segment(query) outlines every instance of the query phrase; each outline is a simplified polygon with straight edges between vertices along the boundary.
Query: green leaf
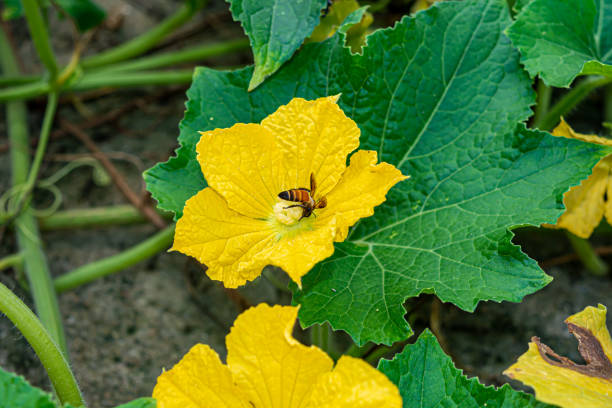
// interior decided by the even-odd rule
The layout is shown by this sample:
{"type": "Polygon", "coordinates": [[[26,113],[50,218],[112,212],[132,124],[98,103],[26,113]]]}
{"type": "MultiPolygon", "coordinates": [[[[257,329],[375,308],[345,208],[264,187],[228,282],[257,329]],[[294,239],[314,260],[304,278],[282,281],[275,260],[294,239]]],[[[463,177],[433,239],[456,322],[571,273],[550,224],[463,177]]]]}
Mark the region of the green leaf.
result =
{"type": "Polygon", "coordinates": [[[293,54],[310,34],[319,22],[321,11],[326,6],[326,0],[301,0],[297,1],[277,0],[227,0],[231,5],[230,10],[235,20],[240,22],[250,41],[254,56],[255,68],[249,86],[250,91],[258,86],[269,76],[278,70],[293,54]]]}
{"type": "Polygon", "coordinates": [[[58,408],[50,395],[39,389],[30,385],[23,377],[7,372],[0,368],[0,408],[58,408]]]}
{"type": "MultiPolygon", "coordinates": [[[[105,11],[92,0],[55,0],[56,5],[71,17],[80,32],[84,32],[98,25],[105,19],[106,15],[105,11]]],[[[24,12],[20,0],[2,0],[4,4],[4,8],[2,16],[4,20],[16,19],[23,16],[24,12]]],[[[41,0],[42,7],[48,7],[52,4],[47,0],[41,0]]]]}
{"type": "Polygon", "coordinates": [[[156,401],[155,399],[151,398],[140,398],[130,402],[116,407],[117,408],[154,408],[157,406],[156,401]]]}
{"type": "Polygon", "coordinates": [[[489,387],[482,385],[477,378],[468,379],[462,372],[455,367],[450,357],[445,354],[433,334],[427,330],[419,337],[416,343],[405,347],[403,351],[391,360],[381,360],[377,368],[386,375],[398,387],[403,400],[403,408],[435,408],[439,407],[452,408],[458,407],[465,408],[479,408],[483,407],[492,408],[501,407],[526,408],[544,408],[553,406],[536,401],[533,396],[514,390],[507,384],[499,388],[489,387]]]}
{"type": "Polygon", "coordinates": [[[56,4],[64,10],[72,19],[75,23],[79,31],[84,32],[98,25],[105,19],[106,15],[105,11],[92,0],[55,0],[56,4]]]}
{"type": "Polygon", "coordinates": [[[18,18],[24,15],[24,12],[20,0],[2,0],[3,6],[2,16],[3,20],[10,20],[18,18]]]}
{"type": "Polygon", "coordinates": [[[612,14],[612,0],[533,0],[524,8],[508,31],[508,35],[521,53],[521,61],[531,76],[540,75],[546,84],[559,87],[567,87],[578,74],[587,74],[612,75],[612,14]]]}
{"type": "Polygon", "coordinates": [[[179,138],[181,145],[176,157],[149,170],[145,175],[149,190],[165,209],[180,215],[185,201],[205,186],[194,152],[200,131],[228,127],[237,122],[258,122],[297,95],[307,99],[342,93],[339,105],[361,128],[361,149],[377,150],[381,160],[395,165],[411,178],[395,186],[372,216],[353,227],[347,242],[336,244],[335,256],[321,263],[302,279],[302,290],[295,293],[294,300],[301,304],[299,317],[303,326],[329,321],[335,329],[344,329],[360,344],[370,341],[389,344],[405,338],[412,332],[404,318],[403,300],[424,293],[435,293],[442,300],[472,311],[480,300],[517,301],[545,286],[551,279],[511,241],[511,227],[554,222],[562,211],[562,194],[580,181],[609,149],[553,136],[516,125],[530,116],[534,97],[531,81],[519,65],[519,55],[502,32],[510,22],[505,0],[469,0],[461,2],[441,2],[413,17],[405,17],[391,29],[380,30],[370,35],[362,55],[353,55],[344,45],[341,33],[324,42],[307,44],[269,80],[252,92],[247,91],[252,68],[225,73],[205,68],[196,69],[179,138]]]}

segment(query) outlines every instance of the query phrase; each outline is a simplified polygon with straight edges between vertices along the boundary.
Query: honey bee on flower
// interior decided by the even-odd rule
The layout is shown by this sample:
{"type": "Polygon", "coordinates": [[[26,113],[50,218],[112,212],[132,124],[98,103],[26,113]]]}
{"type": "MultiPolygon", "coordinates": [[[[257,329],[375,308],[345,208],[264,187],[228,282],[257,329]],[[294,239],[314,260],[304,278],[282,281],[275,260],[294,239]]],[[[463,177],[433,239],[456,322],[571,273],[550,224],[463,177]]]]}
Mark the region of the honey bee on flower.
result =
{"type": "Polygon", "coordinates": [[[230,128],[201,132],[201,138],[196,147],[197,157],[208,186],[186,202],[182,217],[177,223],[173,249],[194,257],[207,267],[207,274],[213,279],[222,281],[226,287],[236,287],[256,278],[267,264],[281,267],[299,286],[302,277],[317,263],[333,254],[334,243],[346,239],[349,228],[361,218],[372,215],[375,207],[383,202],[389,189],[405,178],[398,169],[387,163],[377,163],[377,152],[361,150],[354,152],[347,167],[346,157],[359,146],[360,129],[337,105],[338,95],[311,101],[295,98],[259,123],[236,124],[230,128]]]}

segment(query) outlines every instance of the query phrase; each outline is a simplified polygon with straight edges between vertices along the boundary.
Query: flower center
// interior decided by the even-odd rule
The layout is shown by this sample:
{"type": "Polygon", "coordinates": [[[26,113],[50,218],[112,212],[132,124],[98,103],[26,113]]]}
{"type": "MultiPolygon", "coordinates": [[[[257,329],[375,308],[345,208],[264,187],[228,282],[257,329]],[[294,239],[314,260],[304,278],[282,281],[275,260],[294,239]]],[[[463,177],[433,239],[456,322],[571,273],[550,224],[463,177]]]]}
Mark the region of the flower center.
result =
{"type": "Polygon", "coordinates": [[[303,213],[303,209],[300,207],[286,208],[296,204],[283,200],[281,200],[275,204],[273,211],[275,217],[278,222],[282,224],[290,226],[296,224],[300,219],[303,213]]]}

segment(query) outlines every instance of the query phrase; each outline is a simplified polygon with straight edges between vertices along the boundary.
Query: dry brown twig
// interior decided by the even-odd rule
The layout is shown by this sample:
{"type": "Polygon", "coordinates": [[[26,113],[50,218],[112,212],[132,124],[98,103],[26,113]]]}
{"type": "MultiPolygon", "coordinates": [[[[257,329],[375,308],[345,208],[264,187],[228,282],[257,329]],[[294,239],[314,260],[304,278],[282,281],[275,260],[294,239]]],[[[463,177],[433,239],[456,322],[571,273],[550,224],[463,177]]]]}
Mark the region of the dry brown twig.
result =
{"type": "Polygon", "coordinates": [[[78,126],[69,122],[64,119],[60,119],[60,127],[77,138],[81,141],[106,170],[116,186],[126,199],[157,227],[161,229],[166,227],[166,223],[161,217],[147,202],[142,200],[129,186],[124,178],[104,153],[98,147],[90,137],[78,126]]]}

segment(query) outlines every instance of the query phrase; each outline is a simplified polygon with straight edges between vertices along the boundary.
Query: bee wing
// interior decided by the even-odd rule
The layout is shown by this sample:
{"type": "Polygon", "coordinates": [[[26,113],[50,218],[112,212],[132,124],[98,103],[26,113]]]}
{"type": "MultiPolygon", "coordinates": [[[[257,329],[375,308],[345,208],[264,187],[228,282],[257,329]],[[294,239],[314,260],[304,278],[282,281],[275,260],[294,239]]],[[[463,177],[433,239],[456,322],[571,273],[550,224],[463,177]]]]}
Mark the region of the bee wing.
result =
{"type": "Polygon", "coordinates": [[[323,208],[327,206],[327,201],[326,197],[322,197],[321,199],[316,202],[315,207],[316,208],[323,208]]]}
{"type": "Polygon", "coordinates": [[[316,188],[316,182],[314,177],[314,173],[311,173],[310,176],[310,195],[313,196],[314,196],[316,188]]]}

